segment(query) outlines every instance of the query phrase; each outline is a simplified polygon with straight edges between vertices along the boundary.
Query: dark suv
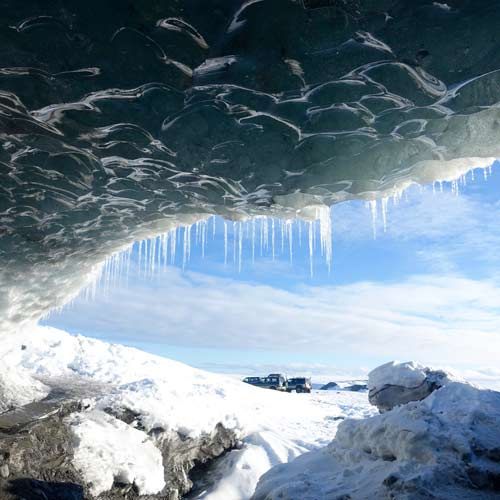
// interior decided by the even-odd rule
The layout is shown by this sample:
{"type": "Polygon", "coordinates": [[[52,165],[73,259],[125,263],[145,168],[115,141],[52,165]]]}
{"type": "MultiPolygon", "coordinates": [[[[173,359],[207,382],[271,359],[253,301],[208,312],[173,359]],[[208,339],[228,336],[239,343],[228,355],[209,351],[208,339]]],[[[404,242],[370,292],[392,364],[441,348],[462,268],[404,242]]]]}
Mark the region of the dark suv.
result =
{"type": "Polygon", "coordinates": [[[310,378],[300,377],[288,379],[287,384],[287,391],[291,393],[294,389],[298,393],[311,393],[312,386],[310,378]]]}
{"type": "Polygon", "coordinates": [[[259,387],[266,388],[274,390],[285,391],[287,390],[287,383],[286,379],[283,375],[279,374],[271,374],[266,377],[246,377],[243,382],[259,387]]]}

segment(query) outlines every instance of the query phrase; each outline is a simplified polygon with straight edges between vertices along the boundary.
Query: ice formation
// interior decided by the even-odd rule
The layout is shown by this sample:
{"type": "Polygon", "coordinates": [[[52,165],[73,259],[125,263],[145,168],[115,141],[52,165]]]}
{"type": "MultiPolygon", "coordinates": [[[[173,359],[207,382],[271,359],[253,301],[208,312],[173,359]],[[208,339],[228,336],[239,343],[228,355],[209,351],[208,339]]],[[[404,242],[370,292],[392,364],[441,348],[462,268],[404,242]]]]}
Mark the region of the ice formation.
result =
{"type": "MultiPolygon", "coordinates": [[[[460,179],[474,167],[487,167],[499,155],[498,126],[500,93],[496,38],[491,36],[500,19],[500,7],[495,2],[466,0],[449,2],[449,9],[431,0],[309,2],[294,0],[175,2],[155,1],[125,6],[120,0],[43,2],[7,0],[2,11],[3,62],[0,71],[0,102],[2,127],[0,209],[0,332],[7,333],[63,304],[94,279],[106,258],[136,242],[187,227],[181,257],[186,265],[197,222],[217,214],[236,226],[233,252],[240,267],[242,242],[251,217],[271,217],[263,245],[285,245],[291,225],[276,226],[272,218],[310,221],[320,217],[321,247],[328,263],[331,255],[329,225],[324,223],[327,206],[352,198],[365,200],[385,218],[386,202],[376,205],[375,200],[396,197],[410,184],[449,181],[458,189],[460,179]]],[[[141,248],[153,265],[164,256],[155,245],[141,248]]],[[[317,243],[312,227],[300,226],[311,248],[317,243]]],[[[208,235],[205,227],[198,235],[202,246],[208,235]]],[[[110,280],[119,262],[111,260],[110,280]]]]}

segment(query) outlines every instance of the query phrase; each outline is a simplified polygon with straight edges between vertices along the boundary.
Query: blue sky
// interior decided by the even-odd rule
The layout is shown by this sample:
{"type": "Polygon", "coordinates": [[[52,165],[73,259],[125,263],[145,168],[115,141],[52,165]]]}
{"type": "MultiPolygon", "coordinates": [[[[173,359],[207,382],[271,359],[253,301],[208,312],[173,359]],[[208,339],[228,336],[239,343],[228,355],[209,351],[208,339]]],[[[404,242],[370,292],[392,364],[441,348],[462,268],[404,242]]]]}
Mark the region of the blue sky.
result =
{"type": "MultiPolygon", "coordinates": [[[[394,359],[408,359],[488,374],[494,372],[500,349],[500,170],[496,164],[488,180],[479,172],[462,187],[457,197],[446,184],[443,193],[434,193],[431,187],[410,189],[396,207],[389,201],[386,232],[379,212],[374,240],[371,214],[364,201],[348,202],[332,208],[333,234],[333,261],[330,273],[317,247],[314,253],[314,273],[311,277],[305,223],[300,242],[297,223],[293,228],[293,262],[289,259],[288,241],[282,254],[280,232],[276,221],[276,254],[273,261],[270,249],[261,256],[258,239],[253,263],[251,237],[243,237],[241,272],[233,258],[233,223],[228,224],[228,263],[224,265],[224,222],[217,218],[214,237],[209,222],[204,253],[193,228],[190,260],[182,270],[182,242],[178,242],[176,265],[156,269],[152,276],[144,276],[137,272],[137,244],[134,248],[128,285],[122,280],[106,291],[100,290],[95,301],[80,300],[44,322],[68,331],[135,346],[206,369],[242,374],[281,370],[291,373],[309,373],[320,379],[359,376],[379,363],[394,359]]],[[[245,230],[251,234],[251,224],[246,222],[245,230]]]]}

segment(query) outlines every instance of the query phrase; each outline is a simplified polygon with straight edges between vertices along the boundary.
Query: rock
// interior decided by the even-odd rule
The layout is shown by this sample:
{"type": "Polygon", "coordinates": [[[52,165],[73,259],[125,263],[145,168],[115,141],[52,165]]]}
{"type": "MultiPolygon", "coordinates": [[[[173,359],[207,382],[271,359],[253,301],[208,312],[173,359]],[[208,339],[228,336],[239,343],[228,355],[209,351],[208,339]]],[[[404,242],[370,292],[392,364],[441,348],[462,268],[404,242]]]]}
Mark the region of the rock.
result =
{"type": "Polygon", "coordinates": [[[326,390],[339,389],[339,387],[337,383],[335,382],[330,382],[320,387],[320,390],[326,390]]]}
{"type": "Polygon", "coordinates": [[[367,384],[354,384],[344,388],[344,390],[354,392],[359,392],[368,390],[368,388],[367,384]]]}
{"type": "Polygon", "coordinates": [[[58,500],[84,500],[83,487],[78,487],[79,475],[71,463],[72,455],[72,444],[69,430],[63,423],[63,418],[70,413],[79,409],[79,404],[74,402],[61,403],[52,413],[33,420],[29,417],[30,411],[23,412],[19,410],[0,415],[0,455],[3,459],[0,476],[0,499],[7,500],[22,498],[33,500],[51,499],[58,500]]]}
{"type": "Polygon", "coordinates": [[[451,380],[451,375],[441,370],[433,370],[413,362],[403,363],[390,362],[374,369],[369,375],[368,387],[369,391],[369,399],[370,403],[378,408],[380,412],[388,411],[397,406],[414,401],[418,401],[422,400],[428,396],[434,391],[447,383],[451,380]]]}
{"type": "Polygon", "coordinates": [[[366,384],[355,383],[350,385],[344,385],[343,382],[341,386],[336,382],[330,382],[320,387],[320,390],[342,390],[356,392],[368,390],[368,388],[366,384]]]}
{"type": "MultiPolygon", "coordinates": [[[[75,437],[68,423],[75,414],[85,414],[86,408],[77,401],[38,402],[0,416],[0,500],[16,500],[20,499],[39,500],[88,500],[93,498],[80,472],[73,464],[75,437]]],[[[98,495],[99,500],[130,500],[138,498],[145,499],[179,500],[193,487],[190,472],[198,465],[208,463],[236,445],[237,441],[235,433],[218,424],[212,433],[193,438],[174,432],[168,432],[161,428],[152,429],[148,434],[162,454],[166,487],[156,495],[139,495],[136,485],[116,480],[111,490],[98,495]]],[[[127,409],[115,410],[108,409],[108,414],[140,429],[141,415],[127,409]]]]}

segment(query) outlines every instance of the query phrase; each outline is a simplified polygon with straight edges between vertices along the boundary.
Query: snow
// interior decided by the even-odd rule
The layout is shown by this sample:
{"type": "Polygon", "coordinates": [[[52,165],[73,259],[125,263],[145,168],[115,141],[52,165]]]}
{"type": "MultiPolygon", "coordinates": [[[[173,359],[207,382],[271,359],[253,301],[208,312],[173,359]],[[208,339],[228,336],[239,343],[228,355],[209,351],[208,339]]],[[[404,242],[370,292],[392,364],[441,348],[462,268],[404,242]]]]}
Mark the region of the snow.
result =
{"type": "Polygon", "coordinates": [[[96,496],[110,489],[115,481],[130,484],[135,484],[140,495],[153,494],[162,490],[165,485],[161,451],[141,432],[101,411],[92,411],[85,414],[73,414],[67,420],[76,439],[76,444],[73,462],[76,468],[81,471],[84,478],[91,487],[92,494],[96,496]]]}
{"type": "Polygon", "coordinates": [[[368,386],[371,389],[379,388],[385,385],[396,385],[411,388],[418,386],[423,383],[426,377],[425,367],[417,363],[413,362],[400,363],[393,361],[376,368],[369,373],[368,386]]]}
{"type": "MultiPolygon", "coordinates": [[[[359,500],[378,498],[419,499],[435,498],[436,492],[441,500],[496,498],[494,480],[500,473],[500,466],[496,458],[500,443],[500,393],[477,388],[465,383],[449,381],[446,385],[433,392],[424,400],[399,406],[385,413],[360,420],[346,420],[340,424],[336,437],[327,447],[303,455],[290,464],[280,464],[262,477],[253,500],[311,500],[321,498],[349,498],[359,500]]],[[[421,378],[421,367],[409,363],[405,366],[387,365],[376,371],[373,381],[413,384],[421,378]]]]}
{"type": "Polygon", "coordinates": [[[230,451],[210,473],[218,480],[193,498],[211,500],[242,500],[251,498],[260,476],[272,467],[292,460],[305,452],[326,446],[335,435],[340,422],[347,418],[363,418],[375,413],[374,408],[367,404],[366,395],[347,391],[313,391],[312,395],[300,394],[289,394],[298,404],[291,414],[286,408],[280,413],[278,408],[274,416],[256,413],[256,417],[260,423],[260,430],[251,433],[243,439],[244,447],[240,450],[230,451]],[[309,420],[306,411],[307,406],[315,407],[318,411],[318,417],[309,420]]]}
{"type": "Polygon", "coordinates": [[[0,413],[8,410],[14,407],[24,405],[36,400],[41,400],[48,394],[49,390],[43,383],[33,379],[28,371],[21,369],[15,365],[8,364],[2,358],[2,367],[0,373],[0,413]]]}
{"type": "Polygon", "coordinates": [[[141,494],[153,494],[161,491],[165,483],[161,454],[156,440],[147,433],[157,427],[193,437],[212,432],[218,422],[236,433],[242,444],[214,462],[189,498],[212,500],[308,500],[348,496],[353,500],[391,497],[406,500],[425,499],[438,490],[440,500],[492,498],[495,478],[500,476],[500,465],[497,458],[500,443],[500,393],[476,388],[442,371],[435,371],[416,363],[389,363],[369,373],[369,387],[378,388],[388,384],[412,389],[429,377],[439,376],[439,388],[424,399],[403,404],[381,414],[368,404],[366,393],[344,390],[314,391],[310,394],[290,394],[256,388],[233,378],[203,371],[134,349],[69,334],[53,328],[36,326],[15,336],[5,336],[0,347],[0,399],[3,409],[43,398],[54,389],[85,400],[89,409],[68,416],[66,421],[75,438],[74,463],[96,496],[110,489],[115,481],[134,484],[141,494]],[[139,413],[140,424],[127,424],[104,411],[109,408],[118,412],[127,409],[139,413]]]}
{"type": "MultiPolygon", "coordinates": [[[[192,437],[211,432],[219,422],[236,433],[242,444],[241,448],[227,453],[214,468],[212,478],[220,478],[196,492],[196,497],[214,500],[246,500],[250,498],[261,475],[274,465],[291,460],[300,454],[329,444],[343,418],[362,418],[373,414],[376,410],[368,404],[366,393],[315,391],[311,394],[290,394],[256,388],[233,378],[195,369],[178,362],[145,353],[139,350],[66,333],[51,327],[35,326],[14,336],[5,336],[0,347],[0,358],[12,367],[10,371],[23,374],[23,378],[11,384],[10,405],[19,405],[45,397],[50,390],[56,389],[89,401],[89,410],[74,415],[67,421],[78,442],[74,461],[86,480],[91,482],[94,494],[108,490],[115,480],[135,483],[143,494],[161,491],[163,478],[159,470],[159,451],[146,433],[158,427],[192,437]],[[102,411],[107,408],[132,410],[140,414],[141,428],[135,428],[102,411]],[[23,392],[28,386],[41,389],[23,392]]],[[[2,362],[0,376],[7,376],[2,362]]]]}

